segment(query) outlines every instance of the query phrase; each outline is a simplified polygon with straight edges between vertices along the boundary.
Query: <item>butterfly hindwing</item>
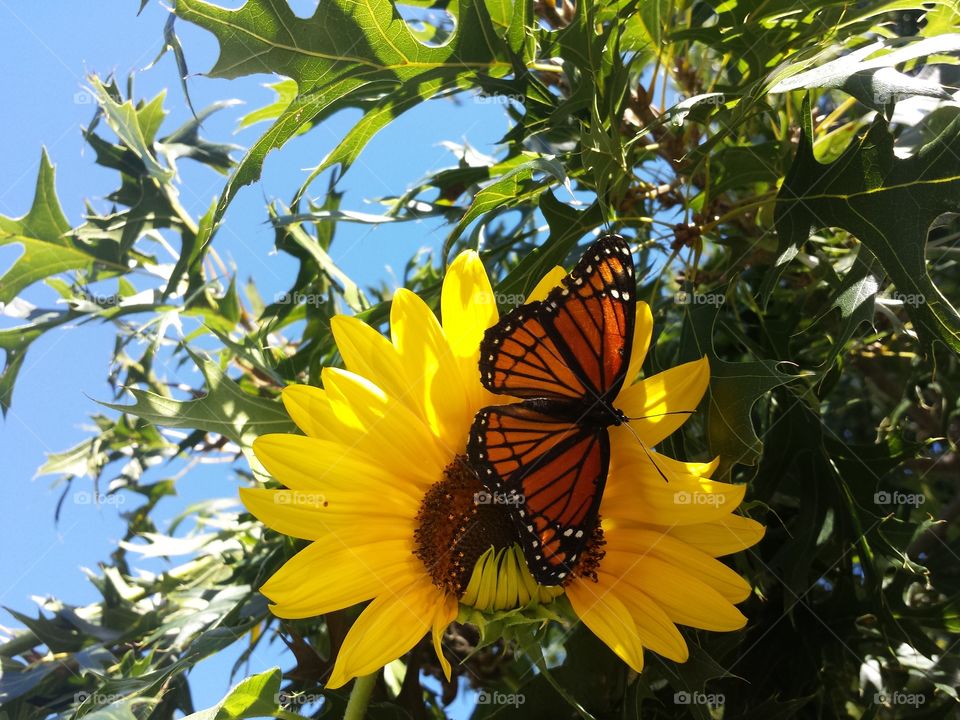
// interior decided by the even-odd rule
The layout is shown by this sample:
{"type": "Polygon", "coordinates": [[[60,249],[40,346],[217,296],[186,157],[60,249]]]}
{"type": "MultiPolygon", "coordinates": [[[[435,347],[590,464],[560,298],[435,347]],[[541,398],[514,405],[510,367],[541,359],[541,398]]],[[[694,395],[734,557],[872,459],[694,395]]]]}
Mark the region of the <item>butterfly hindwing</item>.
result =
{"type": "Polygon", "coordinates": [[[593,531],[609,463],[609,437],[605,427],[579,424],[542,411],[542,405],[526,402],[509,405],[487,407],[478,412],[471,430],[468,453],[481,478],[501,501],[515,504],[511,512],[530,571],[539,583],[549,585],[562,583],[593,531]]]}
{"type": "Polygon", "coordinates": [[[532,302],[514,309],[487,331],[481,345],[480,369],[482,382],[492,392],[527,398],[580,398],[587,402],[615,397],[624,383],[635,324],[635,284],[632,257],[627,243],[618,235],[606,235],[592,244],[570,274],[542,301],[532,302]]]}

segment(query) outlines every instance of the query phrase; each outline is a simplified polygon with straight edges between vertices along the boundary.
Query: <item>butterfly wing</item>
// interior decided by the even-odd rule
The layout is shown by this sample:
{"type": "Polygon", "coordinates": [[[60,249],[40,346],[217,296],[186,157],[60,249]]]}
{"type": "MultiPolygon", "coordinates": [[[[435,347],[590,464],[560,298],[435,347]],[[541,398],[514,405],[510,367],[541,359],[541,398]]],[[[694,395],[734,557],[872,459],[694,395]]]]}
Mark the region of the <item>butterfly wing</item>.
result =
{"type": "Polygon", "coordinates": [[[482,408],[475,417],[468,445],[468,456],[483,481],[502,501],[515,502],[517,507],[511,512],[530,571],[539,584],[549,585],[560,584],[575,564],[594,528],[609,464],[609,437],[606,427],[594,425],[578,425],[541,411],[541,405],[522,402],[517,404],[482,408]]]}
{"type": "Polygon", "coordinates": [[[635,324],[635,286],[632,256],[625,240],[616,234],[600,238],[589,247],[572,272],[542,301],[532,302],[515,308],[487,331],[481,344],[480,370],[483,384],[492,392],[525,398],[544,397],[551,398],[614,399],[624,383],[635,324]]]}

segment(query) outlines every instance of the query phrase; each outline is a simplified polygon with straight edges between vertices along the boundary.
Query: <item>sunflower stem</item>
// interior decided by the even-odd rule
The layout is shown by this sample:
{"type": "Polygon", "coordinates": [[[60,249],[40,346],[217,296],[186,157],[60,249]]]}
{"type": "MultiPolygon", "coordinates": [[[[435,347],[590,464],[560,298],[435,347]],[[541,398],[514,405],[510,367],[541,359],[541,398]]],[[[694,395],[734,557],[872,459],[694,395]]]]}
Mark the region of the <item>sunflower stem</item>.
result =
{"type": "Polygon", "coordinates": [[[361,720],[365,717],[368,704],[373,690],[375,686],[379,671],[377,671],[369,675],[360,677],[355,680],[343,718],[345,720],[361,720]]]}

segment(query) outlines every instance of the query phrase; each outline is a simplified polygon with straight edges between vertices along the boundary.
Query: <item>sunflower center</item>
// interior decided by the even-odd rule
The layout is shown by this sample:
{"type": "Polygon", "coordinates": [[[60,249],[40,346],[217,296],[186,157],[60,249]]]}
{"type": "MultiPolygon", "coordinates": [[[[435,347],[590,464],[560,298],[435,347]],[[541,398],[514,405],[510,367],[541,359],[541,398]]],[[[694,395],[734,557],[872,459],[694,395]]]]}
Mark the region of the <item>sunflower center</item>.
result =
{"type": "Polygon", "coordinates": [[[415,554],[421,559],[437,586],[460,597],[464,593],[478,560],[492,548],[496,552],[513,546],[517,541],[517,535],[506,505],[488,502],[489,494],[468,464],[466,456],[458,455],[444,470],[443,479],[433,485],[426,493],[417,516],[418,527],[415,531],[415,554]]]}
{"type": "Polygon", "coordinates": [[[599,515],[589,535],[589,539],[579,560],[566,580],[565,585],[575,578],[587,579],[597,582],[597,570],[605,554],[603,547],[606,543],[601,525],[601,520],[599,515]]]}

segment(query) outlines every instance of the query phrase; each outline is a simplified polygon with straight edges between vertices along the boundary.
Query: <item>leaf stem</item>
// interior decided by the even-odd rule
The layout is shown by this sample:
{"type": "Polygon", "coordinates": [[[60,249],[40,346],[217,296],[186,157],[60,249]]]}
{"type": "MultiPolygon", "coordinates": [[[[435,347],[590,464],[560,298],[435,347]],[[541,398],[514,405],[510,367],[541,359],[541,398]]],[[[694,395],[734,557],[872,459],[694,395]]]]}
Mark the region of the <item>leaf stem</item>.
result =
{"type": "Polygon", "coordinates": [[[750,210],[758,207],[766,203],[778,193],[774,190],[759,195],[752,198],[748,201],[735,207],[721,216],[701,226],[701,233],[705,233],[711,231],[718,226],[750,210]]]}
{"type": "Polygon", "coordinates": [[[379,670],[366,676],[359,677],[355,680],[346,709],[344,713],[343,720],[361,720],[365,717],[367,707],[379,673],[379,670]]]}

